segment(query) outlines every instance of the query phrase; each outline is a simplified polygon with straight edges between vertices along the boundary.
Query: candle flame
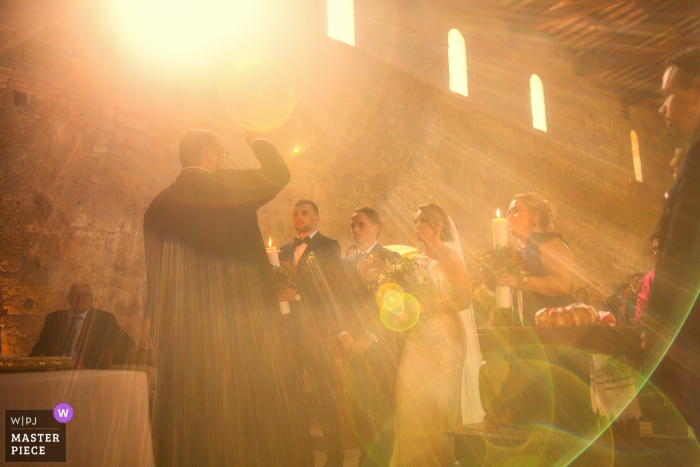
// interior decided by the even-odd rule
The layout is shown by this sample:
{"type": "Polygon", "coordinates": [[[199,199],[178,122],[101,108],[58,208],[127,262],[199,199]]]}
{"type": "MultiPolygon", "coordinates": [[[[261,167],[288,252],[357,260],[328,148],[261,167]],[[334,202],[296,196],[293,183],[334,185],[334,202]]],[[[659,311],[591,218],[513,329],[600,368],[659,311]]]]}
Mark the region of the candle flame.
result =
{"type": "Polygon", "coordinates": [[[272,237],[270,236],[269,240],[268,245],[271,249],[272,246],[272,237]]]}
{"type": "Polygon", "coordinates": [[[498,218],[502,217],[500,215],[500,209],[497,208],[497,218],[498,218]]]}

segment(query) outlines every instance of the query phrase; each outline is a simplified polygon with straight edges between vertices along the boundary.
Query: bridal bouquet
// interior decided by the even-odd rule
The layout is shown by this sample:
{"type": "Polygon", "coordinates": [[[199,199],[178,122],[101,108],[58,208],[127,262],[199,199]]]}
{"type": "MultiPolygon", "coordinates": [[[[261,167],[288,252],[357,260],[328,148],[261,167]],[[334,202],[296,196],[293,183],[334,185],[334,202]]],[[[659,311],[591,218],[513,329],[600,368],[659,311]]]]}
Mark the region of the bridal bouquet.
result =
{"type": "Polygon", "coordinates": [[[481,271],[484,276],[490,280],[492,280],[504,274],[511,274],[520,280],[527,275],[525,271],[525,264],[521,250],[514,245],[504,246],[499,246],[484,250],[480,253],[477,259],[481,271]]]}
{"type": "MultiPolygon", "coordinates": [[[[273,266],[273,276],[275,283],[275,288],[279,291],[289,288],[295,289],[296,268],[292,263],[286,262],[281,262],[279,266],[273,266]]],[[[290,314],[291,309],[288,301],[280,301],[279,304],[280,310],[283,315],[290,314]]]]}
{"type": "Polygon", "coordinates": [[[380,316],[385,326],[396,331],[404,331],[415,325],[422,315],[421,307],[435,305],[436,290],[431,280],[429,271],[411,259],[403,257],[391,261],[384,261],[378,258],[368,256],[366,263],[374,274],[375,278],[372,284],[377,301],[381,307],[380,316]]]}
{"type": "MultiPolygon", "coordinates": [[[[398,284],[402,288],[404,292],[413,295],[416,299],[420,301],[434,298],[435,290],[430,278],[430,274],[428,270],[409,258],[402,257],[390,262],[385,260],[382,268],[374,269],[376,275],[376,280],[374,283],[375,292],[387,284],[398,284]]],[[[365,263],[376,266],[380,260],[371,254],[366,259],[365,263]]]]}

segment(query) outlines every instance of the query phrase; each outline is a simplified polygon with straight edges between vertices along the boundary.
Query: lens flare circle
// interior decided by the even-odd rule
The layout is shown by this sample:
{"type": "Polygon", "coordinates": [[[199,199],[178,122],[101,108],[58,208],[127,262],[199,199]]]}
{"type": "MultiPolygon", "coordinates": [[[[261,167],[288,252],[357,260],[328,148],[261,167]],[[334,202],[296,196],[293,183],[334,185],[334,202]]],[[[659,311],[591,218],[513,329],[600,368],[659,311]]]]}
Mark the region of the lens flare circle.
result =
{"type": "Polygon", "coordinates": [[[394,310],[401,306],[402,306],[405,293],[403,289],[399,284],[393,283],[388,283],[382,285],[377,292],[376,299],[380,307],[389,309],[390,310],[394,310]]]}
{"type": "MultiPolygon", "coordinates": [[[[382,306],[380,313],[381,320],[386,327],[395,331],[404,331],[413,327],[418,321],[420,314],[420,305],[417,299],[413,296],[409,294],[404,294],[400,306],[390,309],[382,306]]],[[[392,300],[392,305],[394,304],[392,300]]]]}

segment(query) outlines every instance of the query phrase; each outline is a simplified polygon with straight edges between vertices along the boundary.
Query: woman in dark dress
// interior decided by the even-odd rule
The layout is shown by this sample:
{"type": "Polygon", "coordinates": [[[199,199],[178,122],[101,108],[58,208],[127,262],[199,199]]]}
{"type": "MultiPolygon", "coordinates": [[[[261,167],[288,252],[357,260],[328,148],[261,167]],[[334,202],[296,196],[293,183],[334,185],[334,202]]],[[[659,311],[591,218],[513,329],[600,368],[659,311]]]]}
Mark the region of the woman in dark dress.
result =
{"type": "Polygon", "coordinates": [[[574,264],[573,257],[567,243],[560,234],[551,231],[556,211],[553,205],[536,193],[517,194],[510,205],[507,216],[510,231],[522,248],[527,277],[521,280],[510,274],[505,274],[498,279],[496,285],[511,287],[519,293],[517,298],[520,304],[524,326],[534,326],[535,313],[542,308],[560,307],[569,304],[566,296],[570,290],[574,264]]]}
{"type": "MultiPolygon", "coordinates": [[[[501,388],[502,400],[507,401],[510,411],[497,412],[495,423],[536,423],[556,426],[567,431],[579,432],[588,428],[593,418],[592,411],[582,413],[581,408],[590,403],[590,393],[570,384],[571,374],[585,382],[588,376],[588,366],[586,358],[582,358],[580,353],[562,351],[555,355],[548,355],[541,346],[536,345],[537,340],[533,338],[532,342],[510,347],[509,376],[501,388]],[[542,368],[564,368],[565,372],[548,372],[542,368]],[[554,388],[565,388],[558,392],[558,397],[554,397],[554,388]]],[[[570,292],[574,264],[572,255],[566,242],[559,233],[551,232],[556,209],[537,193],[527,193],[515,196],[510,205],[507,216],[509,228],[522,250],[527,278],[521,281],[509,273],[500,277],[495,284],[514,288],[516,301],[522,313],[522,324],[527,327],[534,326],[536,312],[543,308],[566,306],[568,302],[566,295],[570,292]]]]}

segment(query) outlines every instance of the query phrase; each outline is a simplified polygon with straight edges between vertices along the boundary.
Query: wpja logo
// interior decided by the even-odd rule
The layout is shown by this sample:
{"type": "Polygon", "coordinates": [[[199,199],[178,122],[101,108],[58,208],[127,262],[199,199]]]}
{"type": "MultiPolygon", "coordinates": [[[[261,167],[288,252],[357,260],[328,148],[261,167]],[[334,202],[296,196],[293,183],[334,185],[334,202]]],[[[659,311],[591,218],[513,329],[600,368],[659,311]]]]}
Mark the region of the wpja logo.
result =
{"type": "Polygon", "coordinates": [[[19,463],[30,462],[66,462],[67,441],[66,436],[66,423],[73,418],[73,410],[70,405],[63,403],[58,405],[52,410],[5,410],[5,463],[15,462],[19,463]]]}

